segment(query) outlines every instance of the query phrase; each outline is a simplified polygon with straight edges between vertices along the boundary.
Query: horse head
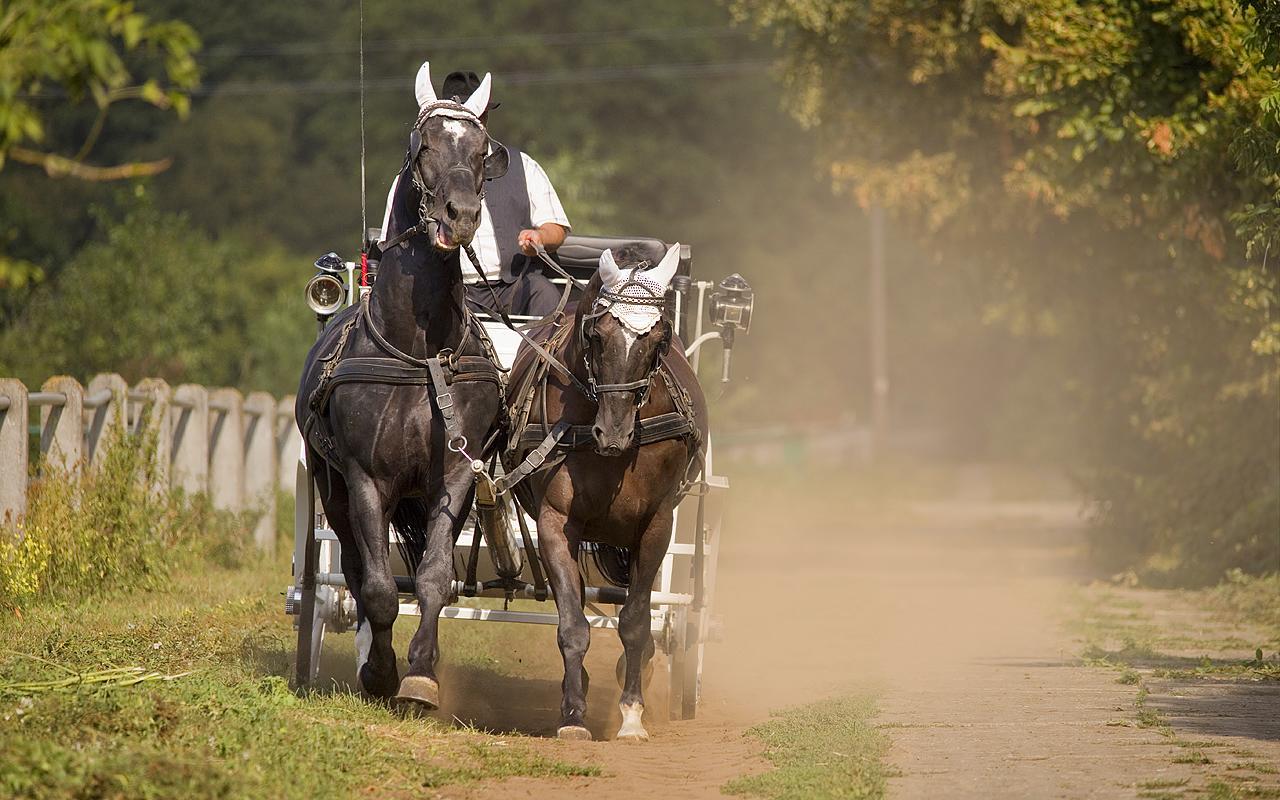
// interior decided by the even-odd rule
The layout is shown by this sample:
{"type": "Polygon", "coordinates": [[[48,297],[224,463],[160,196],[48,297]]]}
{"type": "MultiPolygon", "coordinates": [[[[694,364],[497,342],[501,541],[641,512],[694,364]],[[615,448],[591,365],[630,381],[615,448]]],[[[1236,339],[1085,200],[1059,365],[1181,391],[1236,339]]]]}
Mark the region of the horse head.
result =
{"type": "Polygon", "coordinates": [[[588,383],[596,398],[598,410],[592,429],[596,452],[608,456],[620,455],[633,446],[639,409],[647,399],[653,374],[671,342],[673,333],[671,324],[663,315],[666,294],[679,262],[679,247],[676,243],[655,263],[657,254],[647,253],[638,245],[620,248],[618,255],[607,249],[601,256],[599,270],[580,306],[579,339],[588,374],[588,383]]]}
{"type": "Polygon", "coordinates": [[[420,111],[410,138],[408,164],[414,187],[418,194],[418,223],[433,232],[433,244],[438,250],[449,251],[472,242],[480,221],[484,182],[504,175],[510,162],[506,147],[491,138],[482,119],[489,101],[491,76],[486,74],[480,86],[465,102],[437,98],[431,83],[428,62],[420,68],[415,87],[420,111]]]}

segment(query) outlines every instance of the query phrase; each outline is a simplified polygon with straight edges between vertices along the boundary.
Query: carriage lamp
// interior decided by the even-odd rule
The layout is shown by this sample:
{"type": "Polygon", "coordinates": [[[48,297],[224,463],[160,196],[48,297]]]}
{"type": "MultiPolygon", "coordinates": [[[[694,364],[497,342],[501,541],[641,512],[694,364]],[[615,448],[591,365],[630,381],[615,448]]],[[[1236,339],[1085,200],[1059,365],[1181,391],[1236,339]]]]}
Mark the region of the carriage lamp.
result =
{"type": "Polygon", "coordinates": [[[315,267],[319,272],[334,275],[342,275],[346,273],[347,269],[346,265],[342,258],[334,252],[329,252],[318,258],[314,263],[315,267]]]}
{"type": "Polygon", "coordinates": [[[340,310],[345,300],[346,292],[345,285],[337,276],[327,273],[321,273],[313,277],[308,283],[305,291],[306,301],[309,307],[321,318],[328,317],[340,310]]]}
{"type": "Polygon", "coordinates": [[[347,271],[347,266],[340,256],[333,252],[329,252],[318,258],[314,263],[318,273],[308,283],[305,290],[306,303],[322,321],[338,311],[346,300],[346,288],[343,279],[347,271]]]}
{"type": "Polygon", "coordinates": [[[749,331],[754,303],[754,291],[748,283],[740,274],[734,273],[721,281],[711,295],[709,305],[709,315],[711,323],[722,328],[739,330],[745,334],[749,331]]]}
{"type": "Polygon", "coordinates": [[[729,383],[732,350],[737,330],[745,333],[749,331],[754,304],[754,291],[745,279],[737,272],[721,280],[711,295],[708,307],[708,312],[711,323],[721,328],[721,338],[723,342],[722,383],[729,383]]]}

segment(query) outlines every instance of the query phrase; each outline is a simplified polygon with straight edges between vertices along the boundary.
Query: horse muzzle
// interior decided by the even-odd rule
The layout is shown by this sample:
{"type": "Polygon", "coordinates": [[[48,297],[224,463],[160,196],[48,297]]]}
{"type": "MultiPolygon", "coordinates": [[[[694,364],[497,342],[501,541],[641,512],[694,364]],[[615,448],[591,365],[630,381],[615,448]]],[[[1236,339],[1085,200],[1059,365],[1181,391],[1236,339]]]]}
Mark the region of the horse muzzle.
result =
{"type": "Polygon", "coordinates": [[[592,429],[593,438],[595,443],[595,452],[599,455],[607,457],[615,457],[620,456],[632,446],[635,437],[634,428],[625,432],[606,432],[602,426],[595,424],[592,429]]]}

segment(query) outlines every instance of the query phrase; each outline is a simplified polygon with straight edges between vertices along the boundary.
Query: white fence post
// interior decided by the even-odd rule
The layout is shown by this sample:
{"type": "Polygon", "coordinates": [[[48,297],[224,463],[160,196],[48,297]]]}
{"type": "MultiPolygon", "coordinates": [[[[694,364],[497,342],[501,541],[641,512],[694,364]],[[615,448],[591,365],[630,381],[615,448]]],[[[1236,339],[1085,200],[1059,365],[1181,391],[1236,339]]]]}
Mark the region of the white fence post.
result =
{"type": "Polygon", "coordinates": [[[147,378],[138,383],[133,394],[140,404],[135,431],[141,434],[154,437],[151,455],[154,461],[151,467],[154,471],[150,488],[153,494],[160,495],[170,488],[172,432],[169,416],[172,391],[167,382],[158,378],[147,378]]]}
{"type": "Polygon", "coordinates": [[[301,435],[294,417],[295,395],[288,395],[280,399],[277,410],[277,444],[278,484],[281,489],[291,494],[294,493],[296,481],[296,469],[302,445],[301,435]]]}
{"type": "Polygon", "coordinates": [[[209,435],[209,492],[214,507],[222,510],[241,511],[245,507],[244,476],[244,429],[242,416],[243,402],[241,394],[234,389],[220,388],[209,392],[208,405],[210,412],[209,435]]]}
{"type": "Polygon", "coordinates": [[[26,387],[17,379],[0,377],[0,523],[9,523],[22,516],[26,509],[28,470],[28,412],[26,387]]]}
{"type": "Polygon", "coordinates": [[[272,396],[264,392],[252,392],[244,402],[244,486],[246,507],[260,510],[261,514],[254,530],[255,543],[263,550],[273,550],[275,543],[276,484],[278,475],[276,460],[275,423],[277,404],[272,396]]]}
{"type": "Polygon", "coordinates": [[[192,495],[209,492],[209,421],[208,392],[205,387],[193,384],[181,384],[173,392],[171,423],[171,486],[192,495]]]}
{"type": "Polygon", "coordinates": [[[72,476],[78,475],[81,471],[84,439],[84,389],[78,381],[68,376],[54,376],[45,381],[41,389],[41,393],[57,393],[65,396],[65,401],[60,404],[41,405],[41,435],[40,448],[47,466],[72,476]]]}
{"type": "Polygon", "coordinates": [[[108,450],[126,431],[128,387],[122,377],[113,373],[94,375],[89,383],[87,396],[84,401],[88,422],[85,443],[89,463],[94,466],[101,464],[108,450]]]}

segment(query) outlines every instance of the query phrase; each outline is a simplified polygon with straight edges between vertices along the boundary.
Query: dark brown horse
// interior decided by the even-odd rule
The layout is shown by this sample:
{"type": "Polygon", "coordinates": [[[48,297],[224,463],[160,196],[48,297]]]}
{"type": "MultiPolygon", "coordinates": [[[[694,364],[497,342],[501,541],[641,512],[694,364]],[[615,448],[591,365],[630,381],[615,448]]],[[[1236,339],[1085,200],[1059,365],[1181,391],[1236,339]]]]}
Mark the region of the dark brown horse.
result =
{"type": "MultiPolygon", "coordinates": [[[[626,661],[619,739],[648,740],[643,724],[642,667],[655,650],[650,629],[650,591],[672,536],[673,513],[682,484],[696,471],[707,428],[706,405],[695,376],[668,321],[662,317],[662,300],[678,263],[678,245],[668,253],[647,253],[638,245],[622,249],[616,260],[608,250],[571,317],[535,333],[574,374],[574,381],[548,369],[527,345],[516,357],[510,377],[512,415],[517,425],[527,419],[525,430],[539,433],[563,420],[590,432],[590,447],[569,449],[561,460],[553,459],[515,489],[521,503],[537,521],[540,554],[548,570],[559,614],[558,642],[565,665],[559,737],[591,738],[584,724],[586,707],[583,662],[590,640],[577,554],[584,541],[625,549],[629,590],[618,620],[626,661]],[[653,442],[646,434],[646,421],[682,419],[686,423],[671,435],[653,442]]],[[[530,449],[524,444],[508,455],[509,469],[530,449]]]]}
{"type": "Polygon", "coordinates": [[[438,615],[452,593],[454,542],[470,510],[474,488],[470,461],[461,450],[478,451],[494,428],[502,407],[499,374],[488,361],[476,320],[466,311],[458,246],[470,243],[479,223],[483,182],[505,171],[506,149],[492,142],[479,119],[489,92],[465,105],[428,97],[411,135],[410,150],[393,195],[380,274],[367,300],[336,317],[308,355],[298,393],[297,422],[308,435],[307,459],[314,471],[323,509],[341,545],[343,575],[358,607],[358,677],[365,692],[378,697],[398,697],[434,707],[439,704],[436,675],[438,615]],[[392,626],[398,611],[398,595],[388,553],[388,523],[393,517],[403,538],[422,617],[409,649],[408,675],[400,681],[392,644],[392,626]],[[456,429],[446,423],[446,410],[452,409],[456,429]]]}

